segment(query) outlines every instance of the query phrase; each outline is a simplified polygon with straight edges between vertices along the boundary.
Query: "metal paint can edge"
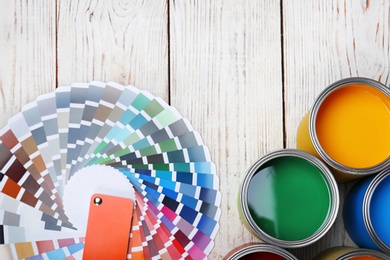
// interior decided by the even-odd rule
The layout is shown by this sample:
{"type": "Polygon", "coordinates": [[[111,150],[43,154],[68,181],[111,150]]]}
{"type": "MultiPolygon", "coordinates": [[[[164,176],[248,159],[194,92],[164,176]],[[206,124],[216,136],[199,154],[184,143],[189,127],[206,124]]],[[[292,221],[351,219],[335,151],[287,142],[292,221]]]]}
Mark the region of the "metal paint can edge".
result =
{"type": "Polygon", "coordinates": [[[371,167],[363,168],[355,168],[346,166],[341,164],[337,162],[329,156],[326,153],[320,144],[316,134],[316,125],[315,127],[317,113],[322,103],[328,95],[339,88],[353,84],[360,84],[368,86],[373,87],[380,91],[385,95],[390,98],[390,89],[381,83],[372,79],[361,77],[351,77],[337,81],[330,85],[321,92],[317,98],[310,112],[309,119],[309,128],[310,138],[315,149],[321,158],[333,169],[339,172],[346,174],[353,175],[352,179],[353,178],[357,178],[380,172],[382,170],[386,167],[390,165],[390,156],[386,159],[380,163],[371,167]]]}
{"type": "Polygon", "coordinates": [[[354,251],[344,254],[334,260],[347,260],[351,259],[351,257],[365,256],[376,257],[383,260],[390,260],[390,257],[383,253],[375,250],[367,249],[356,249],[358,250],[354,251]]]}
{"type": "Polygon", "coordinates": [[[390,257],[385,254],[382,252],[376,250],[364,248],[358,248],[347,246],[338,246],[326,249],[318,254],[318,255],[314,257],[314,260],[347,260],[352,258],[350,257],[366,256],[370,256],[385,260],[390,260],[390,257]]]}
{"type": "Polygon", "coordinates": [[[256,161],[248,170],[240,189],[239,196],[239,212],[245,225],[249,230],[252,233],[267,243],[284,248],[297,248],[309,245],[317,241],[329,231],[336,219],[339,210],[340,202],[339,193],[337,183],[333,175],[329,169],[321,160],[306,152],[296,149],[287,148],[288,149],[277,150],[267,154],[256,161]],[[249,211],[247,198],[246,194],[248,190],[249,184],[251,179],[261,165],[270,160],[281,156],[295,156],[307,160],[321,170],[327,180],[331,194],[331,208],[326,222],[311,236],[302,240],[292,241],[287,241],[278,239],[271,236],[266,233],[259,228],[251,216],[249,211]]]}
{"type": "Polygon", "coordinates": [[[362,208],[363,212],[363,220],[367,231],[371,238],[378,247],[383,251],[390,255],[390,246],[385,244],[378,236],[375,231],[371,220],[370,213],[370,205],[373,194],[375,190],[382,180],[389,176],[390,179],[390,169],[386,169],[378,174],[374,178],[370,183],[364,195],[362,208]]]}
{"type": "Polygon", "coordinates": [[[294,255],[286,250],[276,246],[262,243],[248,243],[240,246],[234,249],[226,255],[223,259],[224,260],[238,260],[242,257],[252,253],[258,253],[262,252],[273,253],[279,256],[281,256],[287,259],[288,260],[299,260],[294,255]]]}

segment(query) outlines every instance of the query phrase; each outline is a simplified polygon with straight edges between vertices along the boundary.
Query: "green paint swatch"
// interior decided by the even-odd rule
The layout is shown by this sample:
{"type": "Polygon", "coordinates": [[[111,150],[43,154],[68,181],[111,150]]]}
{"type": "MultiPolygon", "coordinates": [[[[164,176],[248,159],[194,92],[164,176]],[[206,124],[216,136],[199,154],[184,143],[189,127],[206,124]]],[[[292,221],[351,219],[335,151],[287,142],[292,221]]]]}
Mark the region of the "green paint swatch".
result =
{"type": "Polygon", "coordinates": [[[285,156],[272,159],[261,166],[251,179],[248,189],[248,204],[251,216],[260,229],[269,235],[275,238],[287,241],[294,241],[304,239],[313,235],[324,223],[329,215],[331,207],[331,193],[329,185],[321,170],[314,165],[303,158],[290,156],[285,156]]]}

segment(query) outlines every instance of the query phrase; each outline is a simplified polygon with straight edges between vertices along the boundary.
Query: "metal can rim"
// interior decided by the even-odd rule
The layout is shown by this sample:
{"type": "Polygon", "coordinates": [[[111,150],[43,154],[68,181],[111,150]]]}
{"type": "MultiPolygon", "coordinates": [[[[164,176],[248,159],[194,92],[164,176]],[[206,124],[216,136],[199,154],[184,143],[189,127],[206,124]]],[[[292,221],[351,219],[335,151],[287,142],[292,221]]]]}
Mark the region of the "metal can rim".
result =
{"type": "Polygon", "coordinates": [[[390,89],[383,84],[379,82],[372,79],[361,77],[350,77],[335,82],[330,85],[321,92],[317,98],[310,112],[309,121],[309,128],[310,138],[312,142],[315,149],[322,159],[330,166],[340,172],[355,175],[359,175],[363,176],[379,172],[386,167],[390,165],[390,156],[380,163],[376,165],[369,167],[361,168],[357,168],[344,165],[338,162],[333,159],[325,152],[320,143],[316,134],[316,125],[315,125],[317,114],[321,105],[326,98],[330,94],[335,91],[342,87],[345,87],[352,84],[363,84],[375,88],[380,91],[385,95],[390,98],[390,89]]]}
{"type": "Polygon", "coordinates": [[[337,183],[333,175],[327,166],[320,160],[307,152],[296,149],[280,149],[267,154],[256,161],[248,170],[245,177],[240,190],[240,198],[239,198],[242,214],[246,222],[252,231],[261,239],[267,243],[285,248],[294,248],[303,247],[312,244],[318,240],[329,231],[336,219],[339,209],[340,200],[339,197],[339,193],[337,183]],[[258,227],[250,214],[248,204],[247,193],[251,179],[257,171],[259,167],[269,160],[280,157],[284,157],[285,156],[292,156],[301,158],[306,160],[318,167],[325,177],[328,183],[331,195],[331,208],[325,223],[312,235],[304,239],[293,241],[282,240],[271,236],[258,227]]]}
{"type": "Polygon", "coordinates": [[[379,237],[376,233],[371,220],[370,211],[370,206],[372,197],[376,189],[382,180],[388,177],[390,177],[390,169],[386,169],[375,176],[368,186],[366,191],[364,195],[362,209],[363,218],[365,227],[371,238],[374,242],[380,249],[388,254],[390,254],[390,246],[385,244],[379,237]]]}
{"type": "Polygon", "coordinates": [[[234,250],[228,254],[231,254],[229,255],[224,259],[229,260],[238,260],[242,257],[252,253],[257,253],[264,252],[273,253],[283,257],[287,259],[288,260],[297,260],[299,259],[286,250],[282,248],[273,245],[267,244],[255,243],[251,243],[253,244],[242,245],[245,247],[238,249],[235,253],[234,250]]]}
{"type": "Polygon", "coordinates": [[[358,249],[358,250],[346,253],[336,258],[335,260],[347,260],[351,258],[349,257],[363,256],[367,256],[380,257],[380,259],[386,260],[390,260],[390,257],[385,254],[381,252],[369,249],[358,249]]]}

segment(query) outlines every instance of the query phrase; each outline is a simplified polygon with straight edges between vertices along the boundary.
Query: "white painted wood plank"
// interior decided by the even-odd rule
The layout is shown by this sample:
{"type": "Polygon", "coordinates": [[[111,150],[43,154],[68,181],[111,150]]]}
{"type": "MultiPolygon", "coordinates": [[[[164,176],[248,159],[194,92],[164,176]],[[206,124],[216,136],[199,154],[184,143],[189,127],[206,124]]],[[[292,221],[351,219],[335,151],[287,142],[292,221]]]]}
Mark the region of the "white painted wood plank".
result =
{"type": "Polygon", "coordinates": [[[184,116],[189,118],[195,128],[200,131],[205,143],[209,146],[212,158],[216,165],[220,180],[220,188],[222,195],[220,229],[215,241],[215,247],[208,259],[221,259],[232,249],[244,243],[258,240],[243,225],[239,218],[237,203],[239,187],[247,170],[253,162],[266,153],[283,147],[282,106],[282,87],[280,25],[280,10],[279,1],[219,1],[170,1],[171,99],[173,104],[184,116]]]}
{"type": "Polygon", "coordinates": [[[78,81],[88,82],[92,80],[105,81],[112,81],[123,84],[131,84],[143,89],[151,91],[154,95],[159,96],[167,100],[168,96],[168,66],[167,11],[167,1],[155,1],[151,0],[139,1],[96,1],[82,0],[78,1],[66,0],[59,2],[58,13],[58,79],[59,85],[66,85],[78,81]]]}
{"type": "MultiPolygon", "coordinates": [[[[316,97],[326,86],[340,79],[353,76],[361,76],[375,79],[389,85],[389,1],[355,1],[351,0],[343,1],[339,0],[327,1],[301,1],[285,0],[283,4],[284,52],[285,103],[286,107],[285,113],[286,137],[288,147],[295,147],[296,132],[300,121],[313,104],[316,97]]],[[[334,246],[349,245],[354,246],[344,228],[341,214],[342,208],[341,204],[339,216],[334,226],[326,236],[316,243],[306,248],[292,250],[299,259],[311,259],[321,251],[334,246]]],[[[351,184],[340,185],[340,194],[342,203],[347,190],[351,184]]]]}
{"type": "Polygon", "coordinates": [[[314,2],[310,1],[302,2],[287,0],[284,4],[284,50],[286,97],[286,114],[287,146],[295,147],[296,130],[301,119],[311,107],[317,95],[328,85],[340,79],[353,76],[369,77],[389,85],[389,11],[389,1],[340,1],[334,0],[327,3],[323,1],[314,2]]]}
{"type": "Polygon", "coordinates": [[[39,94],[45,93],[55,89],[56,70],[55,49],[55,39],[56,31],[55,16],[51,16],[55,11],[55,1],[43,1],[11,1],[1,0],[0,5],[0,54],[1,58],[0,67],[0,127],[4,126],[9,118],[20,111],[22,106],[36,99],[39,94]]]}

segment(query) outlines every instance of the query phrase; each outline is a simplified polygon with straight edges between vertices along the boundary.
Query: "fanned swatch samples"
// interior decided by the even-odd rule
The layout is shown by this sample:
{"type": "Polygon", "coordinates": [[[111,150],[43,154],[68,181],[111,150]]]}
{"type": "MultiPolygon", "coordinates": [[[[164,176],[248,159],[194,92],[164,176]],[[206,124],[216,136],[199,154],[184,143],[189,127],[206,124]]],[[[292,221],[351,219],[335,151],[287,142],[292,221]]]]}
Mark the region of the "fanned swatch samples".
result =
{"type": "Polygon", "coordinates": [[[36,101],[24,106],[21,112],[12,117],[0,131],[0,179],[0,255],[5,259],[82,259],[88,219],[89,202],[93,194],[100,193],[132,199],[135,205],[131,222],[127,258],[140,259],[156,258],[175,259],[205,259],[211,251],[219,225],[221,199],[218,178],[208,150],[200,136],[180,113],[161,99],[131,86],[124,86],[114,83],[92,82],[88,84],[79,83],[59,88],[53,92],[39,96],[36,101]]]}

